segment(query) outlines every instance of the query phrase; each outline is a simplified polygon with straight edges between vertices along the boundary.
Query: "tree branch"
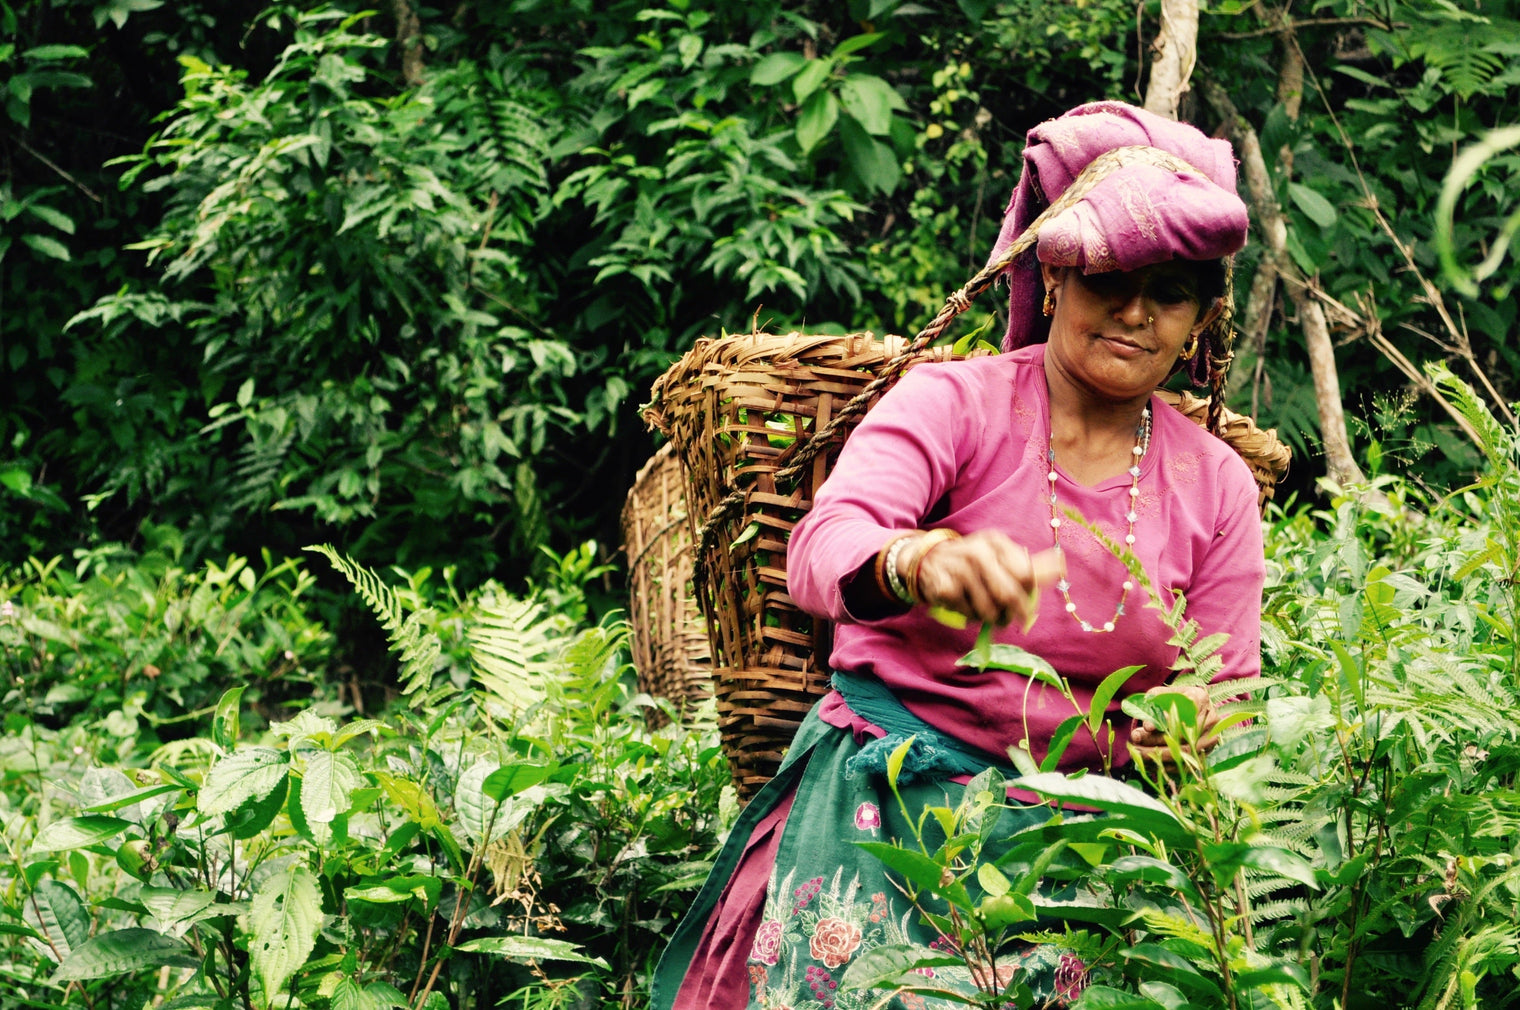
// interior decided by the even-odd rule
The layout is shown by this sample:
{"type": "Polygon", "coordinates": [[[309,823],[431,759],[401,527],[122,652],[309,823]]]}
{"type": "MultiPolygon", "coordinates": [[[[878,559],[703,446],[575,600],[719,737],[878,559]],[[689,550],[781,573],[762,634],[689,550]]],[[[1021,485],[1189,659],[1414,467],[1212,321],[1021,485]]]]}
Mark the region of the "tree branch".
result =
{"type": "Polygon", "coordinates": [[[1161,0],[1160,29],[1151,46],[1155,56],[1152,62],[1144,107],[1148,111],[1176,121],[1181,98],[1189,89],[1189,80],[1196,62],[1196,47],[1199,17],[1198,0],[1161,0]]]}
{"type": "Polygon", "coordinates": [[[1351,26],[1368,26],[1390,31],[1402,26],[1400,23],[1386,23],[1373,18],[1313,18],[1294,21],[1285,17],[1281,23],[1249,31],[1220,33],[1219,38],[1237,40],[1289,32],[1302,27],[1351,26]]]}
{"type": "Polygon", "coordinates": [[[1241,166],[1266,246],[1266,256],[1270,258],[1296,308],[1301,321],[1312,372],[1329,476],[1341,485],[1367,481],[1351,451],[1342,402],[1338,373],[1328,323],[1321,303],[1309,294],[1309,284],[1286,252],[1287,228],[1272,186],[1254,127],[1240,114],[1223,88],[1211,80],[1203,83],[1204,98],[1219,113],[1241,159],[1241,166]]]}
{"type": "Polygon", "coordinates": [[[408,87],[419,87],[423,82],[425,67],[422,52],[422,36],[420,20],[408,0],[393,0],[392,5],[396,26],[396,40],[400,49],[403,77],[408,87]]]}

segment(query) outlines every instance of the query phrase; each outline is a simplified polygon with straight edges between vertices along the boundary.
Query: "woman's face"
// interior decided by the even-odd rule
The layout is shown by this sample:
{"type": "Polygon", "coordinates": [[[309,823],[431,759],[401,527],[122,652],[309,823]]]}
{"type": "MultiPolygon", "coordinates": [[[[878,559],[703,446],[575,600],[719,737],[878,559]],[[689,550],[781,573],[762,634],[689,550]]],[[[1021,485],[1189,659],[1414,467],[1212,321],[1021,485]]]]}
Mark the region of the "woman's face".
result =
{"type": "Polygon", "coordinates": [[[1058,371],[1075,383],[1102,398],[1120,400],[1146,396],[1172,374],[1182,349],[1216,317],[1221,308],[1217,301],[1201,312],[1196,271],[1191,264],[1173,261],[1133,270],[1084,275],[1078,269],[1041,266],[1045,285],[1056,301],[1046,350],[1058,371]]]}

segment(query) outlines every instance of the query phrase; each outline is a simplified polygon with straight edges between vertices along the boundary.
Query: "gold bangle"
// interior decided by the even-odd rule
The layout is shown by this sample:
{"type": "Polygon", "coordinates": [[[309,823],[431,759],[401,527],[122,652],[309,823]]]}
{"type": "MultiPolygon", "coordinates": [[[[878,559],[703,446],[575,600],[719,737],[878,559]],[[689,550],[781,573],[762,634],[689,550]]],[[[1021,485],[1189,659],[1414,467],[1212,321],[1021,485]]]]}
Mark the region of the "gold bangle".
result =
{"type": "Polygon", "coordinates": [[[923,601],[919,588],[920,566],[926,555],[935,547],[949,540],[959,539],[960,535],[957,531],[947,528],[937,528],[929,531],[919,538],[916,552],[908,563],[908,570],[904,576],[904,582],[909,594],[917,601],[923,601]]]}

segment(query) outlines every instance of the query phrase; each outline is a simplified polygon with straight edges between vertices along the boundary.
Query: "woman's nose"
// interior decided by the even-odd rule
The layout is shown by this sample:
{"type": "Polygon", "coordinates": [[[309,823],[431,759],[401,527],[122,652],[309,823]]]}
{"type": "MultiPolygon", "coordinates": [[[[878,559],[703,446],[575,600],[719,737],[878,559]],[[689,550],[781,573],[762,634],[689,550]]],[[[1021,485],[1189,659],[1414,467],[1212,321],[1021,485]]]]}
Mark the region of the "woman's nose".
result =
{"type": "Polygon", "coordinates": [[[1148,309],[1142,289],[1128,290],[1120,295],[1114,314],[1115,319],[1132,328],[1139,328],[1146,324],[1147,318],[1155,314],[1148,309]]]}

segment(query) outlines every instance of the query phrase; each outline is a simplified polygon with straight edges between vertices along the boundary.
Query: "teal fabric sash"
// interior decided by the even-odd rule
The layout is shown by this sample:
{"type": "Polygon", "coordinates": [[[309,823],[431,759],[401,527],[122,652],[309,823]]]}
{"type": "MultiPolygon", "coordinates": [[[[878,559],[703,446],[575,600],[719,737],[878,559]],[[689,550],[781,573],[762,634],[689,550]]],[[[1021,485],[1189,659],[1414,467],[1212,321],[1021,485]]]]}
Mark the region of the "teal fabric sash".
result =
{"type": "Polygon", "coordinates": [[[852,778],[861,774],[874,774],[886,778],[889,756],[904,742],[911,739],[912,745],[903,763],[898,782],[907,784],[924,777],[935,778],[977,774],[989,767],[995,767],[1009,778],[1018,774],[1008,761],[942,733],[909,711],[884,683],[877,678],[850,672],[835,671],[831,683],[854,713],[887,731],[884,737],[870,741],[846,763],[846,775],[852,778]]]}

